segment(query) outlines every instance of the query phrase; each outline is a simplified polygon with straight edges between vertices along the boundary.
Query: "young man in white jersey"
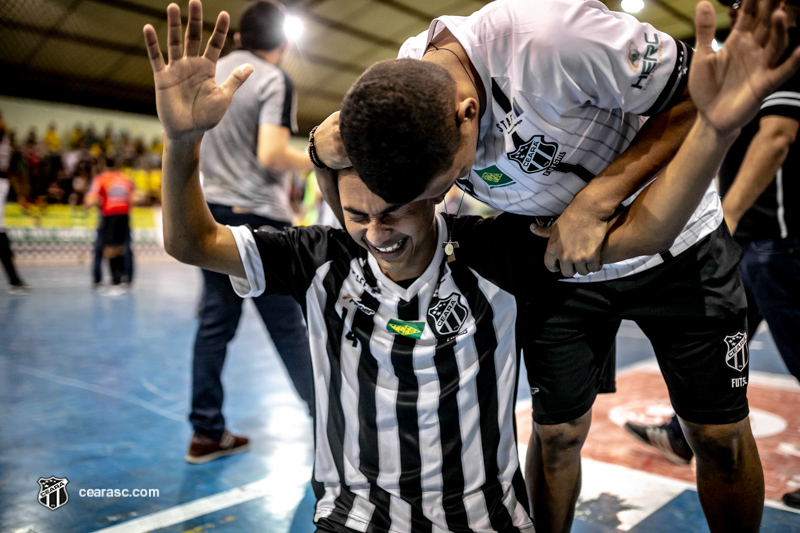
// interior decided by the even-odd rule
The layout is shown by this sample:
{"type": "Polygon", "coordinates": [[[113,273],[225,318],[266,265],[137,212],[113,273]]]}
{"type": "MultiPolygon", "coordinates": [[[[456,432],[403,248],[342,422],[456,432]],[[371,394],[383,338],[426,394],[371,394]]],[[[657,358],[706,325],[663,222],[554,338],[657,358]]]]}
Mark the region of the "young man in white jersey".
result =
{"type": "Polygon", "coordinates": [[[603,378],[613,366],[613,342],[620,319],[635,320],[652,342],[676,410],[698,455],[698,492],[711,530],[757,530],[763,507],[763,473],[747,418],[746,367],[737,356],[743,345],[732,341],[746,333],[745,299],[736,267],[740,252],[724,228],[718,195],[711,184],[685,225],[658,233],[652,251],[619,263],[601,262],[599,252],[603,236],[615,212],[669,161],[683,136],[687,102],[681,100],[691,49],[629,15],[610,12],[601,2],[570,0],[542,1],[503,0],[491,3],[470,17],[439,17],[426,33],[409,39],[400,50],[400,60],[375,64],[354,84],[343,103],[341,115],[331,117],[312,133],[310,151],[330,204],[336,205],[334,181],[325,181],[325,170],[353,165],[369,188],[391,204],[435,196],[454,183],[479,199],[504,211],[537,216],[545,226],[558,218],[549,231],[537,226],[537,233],[551,237],[544,260],[547,267],[574,278],[558,283],[558,305],[529,305],[524,350],[533,403],[534,428],[529,448],[527,478],[537,525],[543,531],[569,530],[580,488],[580,452],[591,422],[591,408],[596,394],[609,389],[603,378]],[[640,131],[640,115],[654,115],[640,131]]]}
{"type": "MultiPolygon", "coordinates": [[[[202,136],[222,119],[234,93],[253,71],[248,64],[236,69],[219,87],[215,82],[215,69],[230,19],[222,12],[203,56],[199,56],[202,15],[199,0],[190,0],[187,42],[182,46],[179,7],[169,5],[169,65],[164,63],[153,26],[143,29],[155,78],[157,105],[165,136],[163,190],[165,247],[179,260],[229,275],[242,296],[278,291],[291,293],[303,306],[311,332],[316,404],[314,486],[318,500],[314,519],[319,531],[437,531],[516,532],[533,530],[516,455],[513,409],[517,346],[514,332],[521,303],[554,304],[550,291],[557,286],[541,264],[534,265],[546,245],[527,231],[531,219],[508,214],[494,219],[435,215],[434,207],[444,195],[399,205],[388,203],[370,191],[354,171],[344,172],[337,179],[347,232],[323,227],[293,228],[281,232],[216,224],[205,203],[199,181],[199,154],[202,136]],[[440,243],[461,240],[457,260],[440,243]]],[[[652,250],[653,237],[665,228],[676,232],[684,225],[740,128],[757,111],[759,100],[800,66],[800,52],[789,62],[774,66],[786,42],[781,17],[770,19],[771,5],[747,5],[753,15],[737,26],[723,52],[715,55],[710,46],[715,26],[712,6],[703,1],[697,12],[698,43],[692,87],[700,114],[685,143],[659,181],[644,192],[615,221],[603,244],[602,260],[611,262],[652,250]]]]}

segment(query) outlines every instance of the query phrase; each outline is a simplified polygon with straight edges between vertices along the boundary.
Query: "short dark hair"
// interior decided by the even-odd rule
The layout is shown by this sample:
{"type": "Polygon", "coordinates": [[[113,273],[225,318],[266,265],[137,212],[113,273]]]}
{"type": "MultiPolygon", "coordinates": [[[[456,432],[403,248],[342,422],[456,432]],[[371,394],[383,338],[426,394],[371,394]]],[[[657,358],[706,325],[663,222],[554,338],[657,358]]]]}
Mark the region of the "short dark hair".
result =
{"type": "Polygon", "coordinates": [[[339,119],[340,131],[347,155],[361,178],[370,190],[388,203],[399,204],[410,202],[421,194],[434,177],[449,169],[459,148],[461,140],[455,109],[456,83],[445,69],[432,63],[413,59],[396,59],[377,63],[368,69],[349,90],[343,101],[339,119]]]}
{"type": "Polygon", "coordinates": [[[240,15],[239,30],[241,41],[241,47],[246,50],[255,50],[268,51],[276,49],[286,41],[286,37],[284,29],[285,15],[285,9],[282,4],[269,0],[257,0],[249,3],[240,15]]]}

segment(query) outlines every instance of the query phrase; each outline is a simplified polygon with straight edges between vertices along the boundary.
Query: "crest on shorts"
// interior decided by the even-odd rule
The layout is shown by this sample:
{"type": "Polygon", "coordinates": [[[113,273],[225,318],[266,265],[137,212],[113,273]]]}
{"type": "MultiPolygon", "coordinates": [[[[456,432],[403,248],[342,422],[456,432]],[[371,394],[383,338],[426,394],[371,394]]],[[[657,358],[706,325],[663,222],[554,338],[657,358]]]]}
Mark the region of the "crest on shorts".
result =
{"type": "Polygon", "coordinates": [[[69,496],[66,490],[66,486],[70,481],[66,478],[59,478],[52,476],[49,478],[39,478],[38,481],[40,488],[38,495],[38,502],[45,507],[53,511],[65,505],[69,500],[69,496]]]}
{"type": "Polygon", "coordinates": [[[733,335],[727,336],[724,339],[728,349],[726,355],[726,364],[733,369],[741,372],[747,366],[749,351],[747,345],[747,336],[746,332],[738,332],[733,335]]]}
{"type": "Polygon", "coordinates": [[[429,324],[440,336],[452,335],[458,333],[468,317],[468,311],[467,307],[461,304],[459,295],[454,293],[443,299],[434,298],[427,312],[429,324]]]}
{"type": "Polygon", "coordinates": [[[507,154],[510,160],[517,162],[522,170],[526,173],[531,174],[547,170],[551,167],[558,151],[558,143],[545,142],[543,135],[538,135],[533,137],[529,140],[519,145],[514,151],[507,154]]]}

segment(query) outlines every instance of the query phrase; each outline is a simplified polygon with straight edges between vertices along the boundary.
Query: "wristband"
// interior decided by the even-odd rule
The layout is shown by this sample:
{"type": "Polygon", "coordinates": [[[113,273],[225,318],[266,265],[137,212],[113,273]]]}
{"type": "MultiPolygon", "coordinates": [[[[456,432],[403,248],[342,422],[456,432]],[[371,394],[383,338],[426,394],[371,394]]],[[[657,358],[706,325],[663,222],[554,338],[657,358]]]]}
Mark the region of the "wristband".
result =
{"type": "Polygon", "coordinates": [[[314,126],[316,127],[312,128],[309,135],[308,150],[309,157],[313,165],[318,168],[324,169],[330,171],[335,171],[329,167],[322,162],[318,156],[316,151],[314,137],[315,132],[319,126],[314,126]]]}

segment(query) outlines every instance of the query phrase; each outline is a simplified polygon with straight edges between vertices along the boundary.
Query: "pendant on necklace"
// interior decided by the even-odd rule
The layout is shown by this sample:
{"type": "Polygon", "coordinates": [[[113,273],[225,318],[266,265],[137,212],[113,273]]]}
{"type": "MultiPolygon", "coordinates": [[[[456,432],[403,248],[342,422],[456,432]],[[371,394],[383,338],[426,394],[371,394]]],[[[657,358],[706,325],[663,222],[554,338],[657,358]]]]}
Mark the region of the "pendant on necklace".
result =
{"type": "Polygon", "coordinates": [[[453,241],[449,239],[447,242],[442,244],[444,251],[447,256],[447,262],[449,263],[456,260],[454,253],[455,249],[459,248],[459,244],[457,241],[453,241]]]}

